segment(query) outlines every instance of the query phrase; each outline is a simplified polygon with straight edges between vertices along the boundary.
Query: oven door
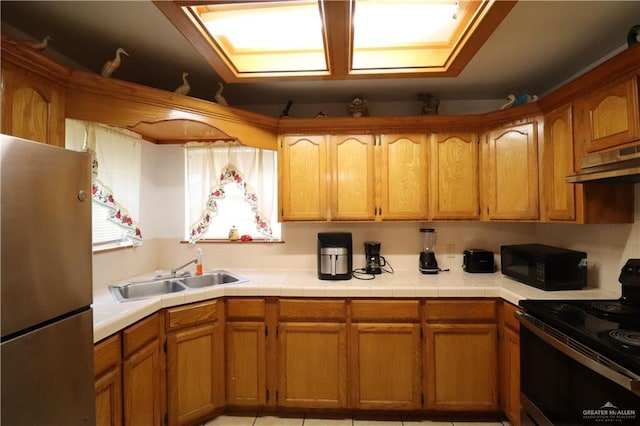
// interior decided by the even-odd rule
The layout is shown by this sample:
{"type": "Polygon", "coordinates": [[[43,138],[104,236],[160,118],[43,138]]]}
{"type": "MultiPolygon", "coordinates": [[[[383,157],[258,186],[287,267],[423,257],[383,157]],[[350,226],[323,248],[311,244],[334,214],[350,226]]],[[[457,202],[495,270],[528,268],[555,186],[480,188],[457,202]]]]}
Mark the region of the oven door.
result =
{"type": "Polygon", "coordinates": [[[520,329],[521,395],[521,417],[523,425],[639,424],[640,420],[640,382],[640,378],[605,359],[598,360],[599,356],[581,344],[527,314],[522,314],[519,319],[522,325],[520,329]]]}

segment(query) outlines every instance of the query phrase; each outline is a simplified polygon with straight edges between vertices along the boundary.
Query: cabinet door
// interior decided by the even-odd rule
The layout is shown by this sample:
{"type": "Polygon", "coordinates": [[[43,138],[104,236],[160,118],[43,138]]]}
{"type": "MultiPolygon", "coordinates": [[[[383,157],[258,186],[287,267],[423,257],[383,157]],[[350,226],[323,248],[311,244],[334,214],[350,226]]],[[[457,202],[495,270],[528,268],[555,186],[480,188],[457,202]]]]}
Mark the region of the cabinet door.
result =
{"type": "Polygon", "coordinates": [[[332,176],[330,194],[331,220],[374,220],[376,215],[374,189],[375,191],[374,158],[374,139],[372,135],[333,135],[331,139],[329,162],[332,176]]]}
{"type": "Polygon", "coordinates": [[[65,117],[64,104],[64,89],[58,84],[24,70],[11,69],[2,67],[2,133],[8,134],[35,141],[65,147],[65,132],[64,121],[65,117]]]}
{"type": "Polygon", "coordinates": [[[278,405],[286,407],[305,408],[345,408],[347,404],[346,397],[347,393],[346,356],[346,325],[333,323],[286,323],[281,322],[278,326],[277,348],[278,366],[278,389],[276,398],[278,405]]]}
{"type": "Polygon", "coordinates": [[[327,186],[328,178],[326,168],[327,147],[324,136],[284,136],[281,142],[279,166],[280,174],[279,191],[281,220],[286,221],[304,221],[327,220],[327,186]]]}
{"type": "Polygon", "coordinates": [[[420,324],[352,324],[351,331],[351,384],[353,407],[360,409],[385,409],[389,410],[406,409],[412,410],[419,409],[421,405],[421,369],[420,324]]]}
{"type": "Polygon", "coordinates": [[[576,185],[565,182],[565,177],[574,173],[574,152],[571,105],[549,112],[545,117],[545,131],[542,169],[544,189],[544,210],[546,219],[554,221],[572,221],[576,220],[575,191],[576,185]]]}
{"type": "Polygon", "coordinates": [[[409,135],[387,134],[381,136],[381,186],[382,190],[381,197],[381,209],[380,214],[383,220],[424,220],[428,219],[427,188],[427,144],[426,135],[419,134],[409,135]]]}
{"type": "Polygon", "coordinates": [[[215,323],[182,329],[181,331],[172,332],[167,335],[167,380],[169,421],[169,425],[176,425],[189,424],[210,414],[219,406],[224,405],[224,379],[221,370],[223,364],[222,353],[223,339],[219,324],[215,323]]]}
{"type": "Polygon", "coordinates": [[[160,354],[160,345],[159,340],[155,339],[132,354],[124,362],[123,386],[124,398],[124,422],[126,426],[149,425],[158,425],[162,423],[162,414],[161,409],[164,405],[161,399],[162,392],[160,354]]]}
{"type": "Polygon", "coordinates": [[[491,131],[483,147],[483,163],[482,167],[483,179],[482,187],[484,192],[483,197],[486,203],[485,209],[486,217],[491,220],[539,219],[538,184],[538,149],[537,122],[524,124],[491,131]]]}
{"type": "Polygon", "coordinates": [[[497,335],[497,324],[427,324],[425,328],[425,389],[427,409],[459,411],[478,410],[494,411],[498,409],[497,335]]]}
{"type": "Polygon", "coordinates": [[[478,135],[474,133],[440,133],[431,135],[430,154],[430,206],[432,219],[478,219],[479,215],[478,178],[478,135]]]}
{"type": "Polygon", "coordinates": [[[510,422],[515,426],[520,426],[520,360],[519,337],[518,333],[509,328],[505,327],[502,339],[503,362],[501,367],[503,380],[502,386],[503,388],[503,406],[502,408],[510,422]]]}
{"type": "Polygon", "coordinates": [[[226,392],[228,405],[254,407],[266,404],[266,359],[265,336],[265,322],[230,322],[226,324],[226,392]]]}
{"type": "Polygon", "coordinates": [[[117,426],[122,425],[122,379],[121,356],[121,341],[118,333],[94,345],[94,368],[96,377],[95,384],[96,426],[117,426]]]}
{"type": "Polygon", "coordinates": [[[586,126],[586,138],[584,142],[586,146],[586,151],[591,152],[614,147],[640,138],[640,121],[637,77],[633,76],[622,82],[618,82],[593,92],[580,103],[581,124],[586,126]]]}

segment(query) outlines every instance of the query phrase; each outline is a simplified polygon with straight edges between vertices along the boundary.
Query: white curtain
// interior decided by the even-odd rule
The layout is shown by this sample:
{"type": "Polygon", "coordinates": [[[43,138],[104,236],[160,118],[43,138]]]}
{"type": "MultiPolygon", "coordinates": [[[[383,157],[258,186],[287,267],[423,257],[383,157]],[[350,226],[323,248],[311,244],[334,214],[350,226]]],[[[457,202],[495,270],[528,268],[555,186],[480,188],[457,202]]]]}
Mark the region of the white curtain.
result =
{"type": "Polygon", "coordinates": [[[186,155],[187,201],[187,218],[189,225],[189,241],[194,242],[202,237],[217,214],[217,200],[223,198],[225,185],[231,183],[236,185],[244,191],[244,200],[251,205],[255,215],[255,228],[258,233],[268,238],[272,238],[272,220],[277,207],[277,157],[275,152],[225,143],[206,143],[190,142],[185,145],[186,155]]]}
{"type": "Polygon", "coordinates": [[[142,145],[140,136],[132,132],[104,125],[68,119],[66,123],[66,148],[82,151],[89,151],[92,155],[92,165],[93,177],[92,188],[93,200],[109,209],[108,219],[125,230],[124,237],[134,245],[140,245],[142,241],[142,235],[136,219],[139,218],[141,155],[142,145]]]}

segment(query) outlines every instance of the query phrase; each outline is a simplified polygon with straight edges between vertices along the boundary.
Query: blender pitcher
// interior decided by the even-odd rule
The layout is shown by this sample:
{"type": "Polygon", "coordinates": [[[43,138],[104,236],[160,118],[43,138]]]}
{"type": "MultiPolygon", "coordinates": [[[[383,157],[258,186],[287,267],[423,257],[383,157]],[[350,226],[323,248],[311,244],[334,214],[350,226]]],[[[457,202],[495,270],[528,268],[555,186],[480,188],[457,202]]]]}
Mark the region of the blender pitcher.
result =
{"type": "Polygon", "coordinates": [[[422,274],[437,274],[439,270],[438,264],[435,255],[436,234],[434,228],[421,228],[420,231],[423,235],[423,250],[420,254],[419,261],[419,269],[422,274]]]}

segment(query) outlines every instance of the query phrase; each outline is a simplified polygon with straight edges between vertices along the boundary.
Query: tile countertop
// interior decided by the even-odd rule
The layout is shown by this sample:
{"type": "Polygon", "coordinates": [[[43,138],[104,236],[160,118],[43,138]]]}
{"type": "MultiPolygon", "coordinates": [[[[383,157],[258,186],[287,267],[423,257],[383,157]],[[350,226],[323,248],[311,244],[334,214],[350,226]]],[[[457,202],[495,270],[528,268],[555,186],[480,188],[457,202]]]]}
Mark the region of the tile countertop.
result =
{"type": "MultiPolygon", "coordinates": [[[[233,269],[232,272],[248,279],[247,283],[229,284],[171,294],[138,301],[118,303],[109,291],[108,286],[93,288],[94,342],[99,341],[149,315],[163,308],[226,296],[249,296],[310,297],[389,298],[394,297],[409,298],[440,297],[490,297],[501,298],[515,305],[522,299],[616,299],[620,297],[620,293],[594,288],[571,291],[546,292],[523,284],[504,276],[499,272],[491,274],[470,274],[458,269],[433,275],[425,275],[417,271],[397,271],[392,274],[384,273],[371,280],[354,279],[337,281],[319,280],[316,271],[233,269]]],[[[136,280],[153,276],[149,274],[135,277],[136,280]]]]}

